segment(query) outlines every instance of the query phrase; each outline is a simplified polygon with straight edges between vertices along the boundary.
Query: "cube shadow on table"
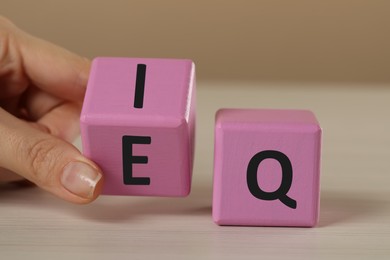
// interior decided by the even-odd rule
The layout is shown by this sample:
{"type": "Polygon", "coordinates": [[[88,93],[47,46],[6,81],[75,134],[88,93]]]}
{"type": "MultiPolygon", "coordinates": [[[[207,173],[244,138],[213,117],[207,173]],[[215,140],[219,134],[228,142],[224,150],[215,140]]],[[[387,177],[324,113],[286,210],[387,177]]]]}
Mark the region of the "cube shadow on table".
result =
{"type": "Polygon", "coordinates": [[[195,70],[193,62],[189,60],[167,59],[111,58],[96,58],[93,62],[81,116],[81,130],[83,150],[83,154],[98,164],[104,172],[104,179],[103,194],[118,195],[176,196],[187,196],[190,191],[192,173],[194,149],[195,119],[195,70]]]}
{"type": "Polygon", "coordinates": [[[319,186],[321,135],[321,128],[312,112],[301,110],[232,109],[221,109],[216,115],[213,201],[213,220],[220,225],[277,226],[314,226],[318,222],[319,210],[319,186]]]}

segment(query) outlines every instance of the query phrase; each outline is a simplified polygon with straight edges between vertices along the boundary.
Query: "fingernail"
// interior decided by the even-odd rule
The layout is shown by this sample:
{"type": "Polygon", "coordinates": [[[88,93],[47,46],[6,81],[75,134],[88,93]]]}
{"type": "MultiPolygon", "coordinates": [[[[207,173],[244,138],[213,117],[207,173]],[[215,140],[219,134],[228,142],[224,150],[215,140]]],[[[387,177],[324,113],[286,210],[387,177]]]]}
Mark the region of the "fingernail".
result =
{"type": "Polygon", "coordinates": [[[97,184],[102,177],[101,173],[100,173],[95,169],[89,165],[85,163],[81,162],[69,162],[64,168],[61,178],[61,182],[64,187],[69,191],[74,194],[81,197],[90,199],[94,196],[94,192],[97,184]]]}

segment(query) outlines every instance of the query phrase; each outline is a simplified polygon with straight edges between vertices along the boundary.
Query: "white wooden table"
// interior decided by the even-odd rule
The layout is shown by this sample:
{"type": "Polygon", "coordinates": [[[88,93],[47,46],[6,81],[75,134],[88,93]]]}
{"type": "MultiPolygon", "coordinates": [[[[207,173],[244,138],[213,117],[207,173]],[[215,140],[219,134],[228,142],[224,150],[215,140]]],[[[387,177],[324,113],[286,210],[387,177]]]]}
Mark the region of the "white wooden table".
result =
{"type": "Polygon", "coordinates": [[[102,196],[90,205],[82,206],[66,203],[36,188],[19,188],[7,185],[0,186],[0,259],[198,259],[383,259],[390,259],[390,86],[292,85],[281,85],[235,82],[199,82],[198,87],[198,116],[196,158],[191,195],[187,198],[119,197],[102,196]],[[321,184],[321,209],[319,226],[314,228],[236,227],[219,227],[211,221],[214,112],[221,107],[281,108],[298,108],[309,109],[315,112],[323,129],[323,146],[321,184]]]}

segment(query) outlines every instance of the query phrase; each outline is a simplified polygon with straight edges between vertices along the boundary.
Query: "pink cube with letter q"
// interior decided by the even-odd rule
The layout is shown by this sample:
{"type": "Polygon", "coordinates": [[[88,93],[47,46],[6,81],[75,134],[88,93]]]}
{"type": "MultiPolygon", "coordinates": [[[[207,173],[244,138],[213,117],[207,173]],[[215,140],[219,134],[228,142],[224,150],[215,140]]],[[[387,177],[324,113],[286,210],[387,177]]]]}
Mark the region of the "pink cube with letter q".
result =
{"type": "Polygon", "coordinates": [[[215,141],[214,178],[213,203],[213,220],[220,225],[271,226],[303,226],[310,227],[317,224],[319,213],[319,186],[321,135],[321,129],[314,115],[310,111],[298,110],[237,109],[223,109],[218,112],[216,118],[215,141]]]}

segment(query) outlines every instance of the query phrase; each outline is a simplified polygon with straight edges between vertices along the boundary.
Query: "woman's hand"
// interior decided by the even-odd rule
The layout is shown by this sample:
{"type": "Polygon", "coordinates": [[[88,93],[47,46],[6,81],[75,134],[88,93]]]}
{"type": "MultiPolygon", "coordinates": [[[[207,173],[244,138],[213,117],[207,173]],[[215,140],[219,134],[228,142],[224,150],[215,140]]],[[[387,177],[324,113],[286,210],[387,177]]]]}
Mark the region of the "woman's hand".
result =
{"type": "Polygon", "coordinates": [[[25,33],[5,18],[0,17],[0,181],[11,181],[23,178],[27,179],[43,189],[48,191],[61,198],[76,203],[89,203],[99,195],[102,184],[102,176],[101,171],[96,164],[84,157],[71,143],[79,132],[79,116],[89,74],[90,61],[52,44],[25,33]]]}

